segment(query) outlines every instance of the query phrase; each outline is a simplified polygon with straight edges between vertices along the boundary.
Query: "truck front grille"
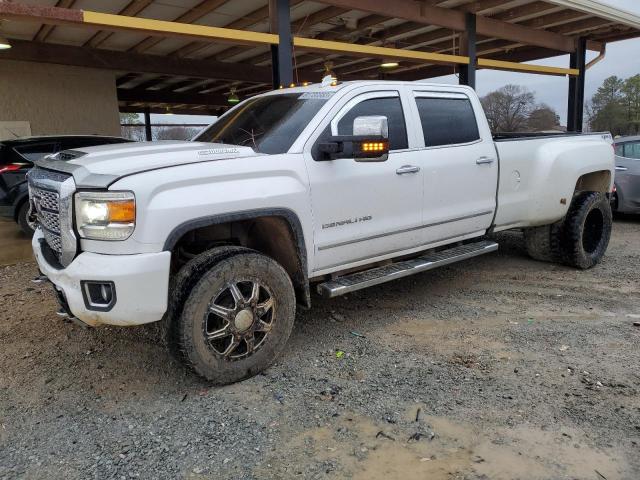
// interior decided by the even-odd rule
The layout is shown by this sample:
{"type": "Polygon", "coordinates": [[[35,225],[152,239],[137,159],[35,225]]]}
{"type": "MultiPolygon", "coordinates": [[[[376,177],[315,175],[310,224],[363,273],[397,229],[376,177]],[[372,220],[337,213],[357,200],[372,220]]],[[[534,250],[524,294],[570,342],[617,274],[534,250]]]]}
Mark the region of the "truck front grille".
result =
{"type": "Polygon", "coordinates": [[[64,266],[68,265],[75,256],[76,250],[76,239],[71,227],[72,217],[71,199],[75,188],[72,176],[35,167],[29,173],[28,177],[31,206],[37,218],[38,225],[41,229],[45,240],[48,246],[55,254],[59,262],[64,266]]]}
{"type": "Polygon", "coordinates": [[[45,229],[59,236],[60,232],[59,217],[59,193],[45,190],[35,187],[31,187],[31,196],[39,224],[45,229]]]}

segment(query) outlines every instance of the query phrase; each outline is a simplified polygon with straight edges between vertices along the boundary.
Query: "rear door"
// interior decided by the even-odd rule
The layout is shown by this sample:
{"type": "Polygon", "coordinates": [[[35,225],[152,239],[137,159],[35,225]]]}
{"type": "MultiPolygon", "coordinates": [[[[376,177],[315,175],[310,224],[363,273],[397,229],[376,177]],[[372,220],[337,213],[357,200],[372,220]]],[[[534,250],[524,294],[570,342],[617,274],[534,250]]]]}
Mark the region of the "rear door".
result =
{"type": "Polygon", "coordinates": [[[496,206],[496,193],[498,177],[498,159],[491,134],[486,123],[477,121],[475,109],[482,108],[476,98],[471,98],[466,93],[420,90],[413,90],[413,106],[419,119],[423,141],[420,158],[420,165],[424,172],[423,227],[420,231],[423,244],[444,241],[463,236],[478,236],[491,226],[496,206]]]}
{"type": "Polygon", "coordinates": [[[371,91],[346,98],[337,104],[319,127],[321,134],[310,142],[314,148],[332,134],[352,135],[353,119],[360,116],[382,115],[388,118],[390,151],[386,162],[357,162],[353,159],[319,160],[313,149],[308,146],[304,156],[309,174],[314,226],[314,241],[315,245],[314,270],[318,273],[357,263],[364,263],[416,246],[417,229],[421,222],[423,180],[420,168],[416,164],[410,147],[415,138],[407,130],[406,113],[408,106],[401,97],[398,88],[371,91]]]}

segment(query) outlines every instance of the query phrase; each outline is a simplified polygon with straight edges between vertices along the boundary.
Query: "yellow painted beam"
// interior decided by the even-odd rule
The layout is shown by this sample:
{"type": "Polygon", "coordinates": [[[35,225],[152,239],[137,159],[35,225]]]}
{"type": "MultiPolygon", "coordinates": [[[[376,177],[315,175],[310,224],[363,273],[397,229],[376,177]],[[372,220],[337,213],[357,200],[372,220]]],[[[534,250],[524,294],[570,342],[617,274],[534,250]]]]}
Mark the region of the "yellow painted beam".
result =
{"type": "Polygon", "coordinates": [[[478,67],[492,69],[527,73],[562,76],[576,76],[580,73],[578,69],[565,68],[521,63],[497,60],[482,58],[478,58],[478,67]]]}
{"type": "MultiPolygon", "coordinates": [[[[180,36],[233,43],[268,45],[277,44],[279,40],[278,35],[273,34],[157,20],[119,15],[107,14],[83,10],[83,23],[107,29],[137,31],[166,36],[180,36]]],[[[433,64],[469,64],[469,58],[465,56],[434,53],[421,51],[356,44],[299,37],[293,37],[293,43],[296,48],[325,53],[339,53],[357,56],[389,58],[400,60],[424,61],[433,64]]],[[[563,76],[580,74],[577,69],[571,69],[479,58],[477,67],[511,71],[563,76]]]]}
{"type": "MultiPolygon", "coordinates": [[[[83,11],[83,23],[106,29],[118,30],[141,31],[147,33],[168,36],[180,36],[237,43],[270,45],[278,43],[278,35],[266,33],[190,24],[102,13],[90,11],[83,11]]],[[[437,64],[469,64],[469,58],[464,56],[443,54],[390,48],[313,39],[300,37],[293,37],[294,47],[319,52],[352,54],[358,56],[388,57],[400,60],[419,60],[437,64]]]]}
{"type": "Polygon", "coordinates": [[[387,58],[401,60],[423,61],[435,64],[469,64],[469,57],[465,56],[434,53],[414,50],[400,49],[391,48],[332,41],[321,40],[299,37],[294,37],[293,42],[294,46],[298,48],[319,52],[343,53],[358,56],[387,58]]]}
{"type": "Polygon", "coordinates": [[[265,44],[269,45],[278,43],[278,35],[273,34],[200,25],[157,20],[102,13],[84,10],[83,15],[83,24],[95,26],[110,30],[125,30],[143,32],[165,36],[175,36],[201,39],[206,40],[216,40],[239,44],[265,44]]]}

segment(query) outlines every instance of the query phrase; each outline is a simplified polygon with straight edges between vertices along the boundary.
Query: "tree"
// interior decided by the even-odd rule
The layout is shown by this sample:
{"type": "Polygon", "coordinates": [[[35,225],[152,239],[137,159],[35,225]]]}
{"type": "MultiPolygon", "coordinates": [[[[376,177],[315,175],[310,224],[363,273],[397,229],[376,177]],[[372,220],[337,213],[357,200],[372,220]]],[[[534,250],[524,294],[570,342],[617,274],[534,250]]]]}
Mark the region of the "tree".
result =
{"type": "Polygon", "coordinates": [[[144,128],[142,128],[142,123],[139,118],[139,114],[135,113],[120,113],[121,135],[125,138],[136,141],[144,141],[144,128]],[[133,126],[123,126],[126,125],[133,125],[131,124],[140,125],[141,127],[133,126]]]}
{"type": "Polygon", "coordinates": [[[492,132],[505,132],[540,131],[555,130],[559,125],[559,116],[551,107],[545,104],[537,104],[534,93],[524,87],[510,84],[488,94],[480,99],[483,106],[492,132]]]}
{"type": "Polygon", "coordinates": [[[140,118],[138,113],[131,113],[133,112],[123,113],[122,112],[119,114],[120,118],[120,123],[123,124],[141,124],[140,118]]]}
{"type": "Polygon", "coordinates": [[[536,108],[535,95],[524,87],[510,84],[488,94],[481,99],[490,127],[493,132],[517,132],[526,130],[528,126],[528,119],[532,111],[536,108]]]}
{"type": "Polygon", "coordinates": [[[180,127],[157,127],[154,132],[154,140],[189,140],[195,136],[202,129],[186,126],[180,127]]]}
{"type": "Polygon", "coordinates": [[[640,73],[627,79],[622,88],[622,92],[624,97],[623,102],[627,111],[627,123],[626,134],[638,134],[640,131],[640,73]]]}
{"type": "Polygon", "coordinates": [[[557,130],[560,125],[560,119],[556,112],[549,106],[545,104],[540,104],[530,113],[527,122],[527,128],[529,131],[538,132],[552,130],[557,130]]]}
{"type": "Polygon", "coordinates": [[[589,108],[589,122],[592,130],[609,131],[616,135],[622,134],[624,127],[624,119],[625,115],[622,89],[624,85],[624,81],[616,76],[612,76],[605,79],[603,83],[592,97],[589,108]]]}
{"type": "Polygon", "coordinates": [[[610,131],[614,136],[621,135],[635,135],[640,133],[640,73],[625,80],[613,76],[607,78],[594,94],[588,107],[588,114],[591,130],[610,131]]]}

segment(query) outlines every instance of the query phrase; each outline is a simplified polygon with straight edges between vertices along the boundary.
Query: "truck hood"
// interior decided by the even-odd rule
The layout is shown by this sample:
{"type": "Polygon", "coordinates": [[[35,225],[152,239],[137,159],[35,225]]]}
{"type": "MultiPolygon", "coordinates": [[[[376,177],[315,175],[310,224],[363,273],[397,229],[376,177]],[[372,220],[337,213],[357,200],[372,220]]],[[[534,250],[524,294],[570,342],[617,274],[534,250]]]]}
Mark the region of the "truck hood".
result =
{"type": "Polygon", "coordinates": [[[151,170],[208,161],[215,161],[228,159],[263,155],[256,152],[250,147],[213,143],[182,141],[158,141],[154,142],[126,143],[81,148],[57,153],[46,157],[36,163],[40,167],[72,174],[78,187],[105,187],[122,177],[151,170]]]}

